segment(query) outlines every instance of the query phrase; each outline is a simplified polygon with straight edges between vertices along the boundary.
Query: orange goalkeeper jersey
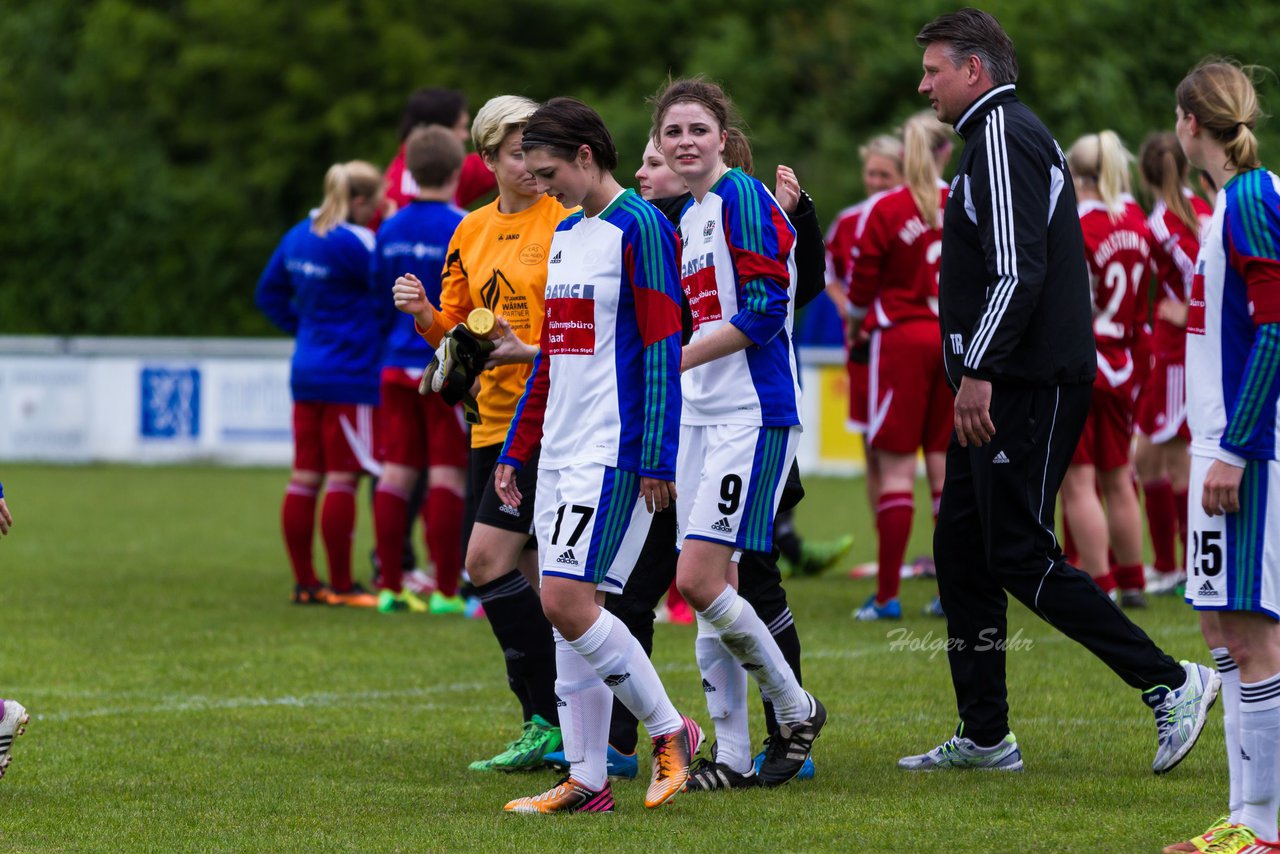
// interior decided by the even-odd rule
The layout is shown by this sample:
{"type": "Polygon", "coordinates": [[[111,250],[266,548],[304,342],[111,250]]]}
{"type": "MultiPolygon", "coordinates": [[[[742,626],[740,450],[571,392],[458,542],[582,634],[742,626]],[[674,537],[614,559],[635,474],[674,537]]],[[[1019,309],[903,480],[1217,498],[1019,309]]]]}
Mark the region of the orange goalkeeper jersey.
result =
{"type": "MultiPolygon", "coordinates": [[[[570,213],[559,202],[543,194],[531,207],[517,214],[500,213],[497,200],[467,215],[458,226],[448,248],[442,278],[441,309],[435,312],[433,325],[421,333],[434,348],[446,332],[465,320],[472,308],[483,306],[506,319],[522,342],[538,345],[543,322],[548,253],[557,224],[570,213]]],[[[472,448],[502,444],[533,365],[520,364],[502,366],[483,372],[477,401],[482,423],[471,428],[472,448]]]]}

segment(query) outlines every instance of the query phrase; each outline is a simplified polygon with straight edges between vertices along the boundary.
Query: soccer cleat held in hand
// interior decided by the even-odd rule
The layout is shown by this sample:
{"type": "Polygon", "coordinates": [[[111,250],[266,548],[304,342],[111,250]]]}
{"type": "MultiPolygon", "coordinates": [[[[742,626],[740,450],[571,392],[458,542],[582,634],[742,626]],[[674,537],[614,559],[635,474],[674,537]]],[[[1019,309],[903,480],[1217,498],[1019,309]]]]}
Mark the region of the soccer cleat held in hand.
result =
{"type": "Polygon", "coordinates": [[[483,369],[489,355],[496,346],[496,342],[490,339],[478,337],[463,324],[458,324],[444,336],[432,360],[427,367],[419,386],[419,393],[435,392],[441,394],[443,400],[450,405],[462,404],[465,419],[471,424],[480,424],[480,418],[477,404],[471,393],[472,386],[483,369]]]}

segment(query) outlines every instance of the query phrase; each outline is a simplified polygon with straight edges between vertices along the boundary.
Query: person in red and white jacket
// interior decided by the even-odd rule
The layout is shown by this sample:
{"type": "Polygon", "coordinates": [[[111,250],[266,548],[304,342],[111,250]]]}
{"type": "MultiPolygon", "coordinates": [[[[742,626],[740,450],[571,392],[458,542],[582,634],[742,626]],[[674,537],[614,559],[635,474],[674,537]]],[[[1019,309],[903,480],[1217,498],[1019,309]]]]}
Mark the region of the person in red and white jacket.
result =
{"type": "Polygon", "coordinates": [[[1132,158],[1114,132],[1104,131],[1079,138],[1066,155],[1075,185],[1093,301],[1093,324],[1098,370],[1088,419],[1063,483],[1063,503],[1079,552],[1080,564],[1100,586],[1127,607],[1145,606],[1140,509],[1130,470],[1136,364],[1133,351],[1145,313],[1145,290],[1151,274],[1150,235],[1145,216],[1128,193],[1128,166],[1132,158]],[[1108,548],[1115,556],[1114,572],[1108,562],[1108,548]]]}
{"type": "Polygon", "coordinates": [[[906,183],[869,199],[857,230],[853,250],[849,296],[852,321],[870,329],[868,444],[875,450],[874,461],[882,489],[875,509],[878,540],[878,589],[854,615],[862,621],[902,616],[897,599],[901,566],[912,524],[917,450],[923,448],[933,495],[940,495],[945,468],[945,452],[953,422],[952,399],[943,368],[938,317],[938,265],[941,249],[941,213],[948,191],[941,182],[934,150],[949,144],[950,130],[930,114],[921,114],[908,121],[903,130],[906,183]]]}
{"type": "Polygon", "coordinates": [[[1145,498],[1145,511],[1154,553],[1154,567],[1147,577],[1147,590],[1153,593],[1173,593],[1186,576],[1184,565],[1177,560],[1175,538],[1180,534],[1184,556],[1187,543],[1187,493],[1190,464],[1186,401],[1186,313],[1202,231],[1212,217],[1212,207],[1205,201],[1192,193],[1187,184],[1189,164],[1174,133],[1168,132],[1151,134],[1139,149],[1140,176],[1155,201],[1148,222],[1151,234],[1151,256],[1156,270],[1156,291],[1152,324],[1151,371],[1137,399],[1134,463],[1145,498]]]}

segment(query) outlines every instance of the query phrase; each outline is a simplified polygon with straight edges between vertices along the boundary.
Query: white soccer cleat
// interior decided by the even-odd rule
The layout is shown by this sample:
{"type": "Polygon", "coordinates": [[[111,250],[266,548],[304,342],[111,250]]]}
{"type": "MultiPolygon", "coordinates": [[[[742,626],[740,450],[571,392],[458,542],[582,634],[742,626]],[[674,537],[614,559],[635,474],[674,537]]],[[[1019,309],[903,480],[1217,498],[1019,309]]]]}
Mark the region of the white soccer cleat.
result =
{"type": "Polygon", "coordinates": [[[1203,728],[1208,713],[1216,700],[1222,682],[1217,672],[1201,665],[1183,661],[1182,665],[1187,677],[1184,684],[1175,690],[1164,686],[1158,686],[1143,694],[1143,700],[1152,708],[1156,718],[1158,746],[1152,769],[1155,774],[1166,773],[1177,765],[1194,746],[1203,728]]]}
{"type": "Polygon", "coordinates": [[[15,738],[25,732],[26,726],[29,721],[29,716],[25,708],[18,702],[11,700],[0,700],[0,705],[3,709],[3,714],[0,718],[0,779],[4,776],[5,771],[11,760],[11,747],[15,738]]]}

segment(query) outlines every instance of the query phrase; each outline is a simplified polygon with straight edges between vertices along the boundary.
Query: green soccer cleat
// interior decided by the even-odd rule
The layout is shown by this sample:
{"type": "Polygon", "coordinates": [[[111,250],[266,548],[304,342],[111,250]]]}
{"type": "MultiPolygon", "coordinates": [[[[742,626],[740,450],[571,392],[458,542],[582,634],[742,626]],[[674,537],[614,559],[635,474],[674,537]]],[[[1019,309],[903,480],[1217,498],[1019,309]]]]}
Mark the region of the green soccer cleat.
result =
{"type": "Polygon", "coordinates": [[[822,574],[836,565],[850,549],[854,541],[853,535],[847,534],[835,540],[815,543],[809,540],[803,543],[799,560],[791,565],[792,574],[799,576],[814,576],[822,574]]]}
{"type": "Polygon", "coordinates": [[[535,714],[531,720],[524,722],[522,736],[507,745],[506,749],[491,759],[471,763],[468,769],[476,771],[503,771],[508,772],[541,768],[547,754],[561,749],[562,741],[560,729],[550,724],[540,716],[535,714]]]}
{"type": "Polygon", "coordinates": [[[426,607],[431,615],[441,615],[462,614],[466,611],[467,605],[466,601],[459,595],[447,596],[437,590],[432,592],[426,607]]]}
{"type": "Polygon", "coordinates": [[[378,596],[377,611],[384,613],[392,613],[406,610],[415,613],[424,613],[428,611],[428,603],[406,588],[398,593],[385,589],[380,590],[378,596]]]}

